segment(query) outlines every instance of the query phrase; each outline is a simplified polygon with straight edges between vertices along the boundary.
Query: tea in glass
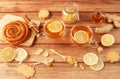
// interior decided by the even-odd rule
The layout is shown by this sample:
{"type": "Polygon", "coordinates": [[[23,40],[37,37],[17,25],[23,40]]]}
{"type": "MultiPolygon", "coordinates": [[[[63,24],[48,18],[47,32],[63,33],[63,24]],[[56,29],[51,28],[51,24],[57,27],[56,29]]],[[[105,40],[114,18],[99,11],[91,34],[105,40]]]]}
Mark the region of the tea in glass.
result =
{"type": "Polygon", "coordinates": [[[92,34],[92,29],[88,26],[82,25],[84,26],[78,25],[74,26],[71,30],[71,36],[74,42],[78,44],[82,44],[80,45],[84,44],[89,43],[92,37],[93,33],[92,34]]]}
{"type": "Polygon", "coordinates": [[[65,33],[65,26],[63,22],[64,21],[58,20],[49,20],[45,22],[44,28],[44,32],[50,37],[55,38],[63,36],[65,33]]]}

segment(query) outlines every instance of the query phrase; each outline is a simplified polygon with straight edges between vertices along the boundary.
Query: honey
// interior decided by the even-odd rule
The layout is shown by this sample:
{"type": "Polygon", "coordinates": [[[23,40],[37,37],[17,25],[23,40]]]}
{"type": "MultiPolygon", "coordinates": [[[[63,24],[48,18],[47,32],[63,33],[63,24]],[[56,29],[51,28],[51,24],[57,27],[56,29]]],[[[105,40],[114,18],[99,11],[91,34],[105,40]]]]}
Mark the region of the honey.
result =
{"type": "Polygon", "coordinates": [[[99,9],[99,8],[95,10],[91,17],[92,22],[94,23],[98,23],[102,22],[103,18],[104,18],[102,13],[102,9],[99,9]]]}
{"type": "Polygon", "coordinates": [[[80,45],[84,44],[89,43],[91,38],[92,38],[92,31],[90,27],[88,26],[82,26],[76,25],[78,26],[74,26],[71,30],[71,36],[74,42],[78,44],[82,44],[80,45]]]}
{"type": "Polygon", "coordinates": [[[48,20],[46,23],[45,21],[44,30],[47,36],[48,35],[50,37],[55,38],[63,36],[63,35],[65,32],[65,27],[64,23],[60,20],[48,20]]]}

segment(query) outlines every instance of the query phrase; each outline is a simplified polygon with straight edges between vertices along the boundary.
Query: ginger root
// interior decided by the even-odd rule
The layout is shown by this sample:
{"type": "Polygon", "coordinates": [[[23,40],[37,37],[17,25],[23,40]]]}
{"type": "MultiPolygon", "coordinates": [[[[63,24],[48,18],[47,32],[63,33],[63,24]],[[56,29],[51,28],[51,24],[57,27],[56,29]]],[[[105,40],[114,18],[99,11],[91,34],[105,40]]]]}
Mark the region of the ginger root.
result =
{"type": "Polygon", "coordinates": [[[113,25],[109,24],[106,24],[104,25],[103,26],[99,28],[95,28],[95,32],[99,34],[108,33],[111,29],[112,31],[113,25]]]}
{"type": "Polygon", "coordinates": [[[107,22],[110,23],[112,23],[113,19],[112,20],[112,15],[108,14],[105,14],[106,19],[107,17],[107,22]]]}
{"type": "Polygon", "coordinates": [[[118,21],[113,21],[114,25],[116,28],[120,28],[120,22],[118,21]]]}
{"type": "Polygon", "coordinates": [[[107,20],[108,23],[113,23],[115,28],[120,28],[120,17],[116,15],[105,14],[105,16],[107,20]]]}

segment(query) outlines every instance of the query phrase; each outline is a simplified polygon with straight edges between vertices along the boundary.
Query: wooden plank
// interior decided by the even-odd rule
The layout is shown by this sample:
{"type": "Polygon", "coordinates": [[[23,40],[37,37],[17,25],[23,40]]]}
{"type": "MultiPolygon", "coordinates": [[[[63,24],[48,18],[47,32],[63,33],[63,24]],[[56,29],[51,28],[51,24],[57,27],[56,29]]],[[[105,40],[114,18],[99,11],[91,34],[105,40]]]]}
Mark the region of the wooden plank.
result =
{"type": "MultiPolygon", "coordinates": [[[[67,28],[66,31],[66,35],[60,38],[56,39],[50,38],[47,36],[43,36],[39,37],[37,41],[35,42],[38,43],[74,43],[72,40],[70,33],[71,29],[72,28],[67,28]],[[48,40],[49,38],[49,42],[48,40]]],[[[115,38],[115,42],[117,43],[120,43],[119,37],[120,39],[119,35],[120,29],[114,29],[108,33],[112,34],[115,38]]],[[[103,34],[99,35],[101,34],[92,33],[94,34],[93,39],[94,40],[98,41],[99,43],[102,35],[103,34]]],[[[89,24],[88,23],[88,25],[89,25],[89,24]]],[[[94,30],[93,31],[94,33],[94,30]]]]}
{"type": "Polygon", "coordinates": [[[14,0],[11,1],[7,0],[2,0],[4,1],[1,0],[0,3],[0,5],[53,5],[54,4],[53,1],[47,1],[43,0],[39,1],[40,0],[33,0],[35,1],[31,0],[19,0],[21,1],[17,0],[18,1],[14,0]]]}
{"type": "MultiPolygon", "coordinates": [[[[96,27],[94,26],[98,25],[100,24],[95,24],[91,22],[91,16],[93,13],[94,12],[87,13],[89,12],[79,12],[80,18],[80,20],[75,24],[66,24],[66,27],[72,27],[77,24],[88,24],[92,26],[90,27],[96,27]]],[[[7,12],[9,13],[5,12],[7,13],[0,13],[0,18],[1,20],[3,16],[7,14],[11,14],[23,17],[25,14],[30,18],[33,19],[40,20],[38,16],[38,12],[21,12],[11,13],[7,12]]],[[[49,19],[53,19],[62,20],[62,14],[59,10],[59,12],[54,11],[50,11],[51,15],[49,19]]],[[[108,14],[113,14],[111,15],[115,14],[119,16],[120,16],[120,15],[119,11],[118,13],[117,13],[112,12],[108,14]]]]}
{"type": "MultiPolygon", "coordinates": [[[[45,43],[43,44],[48,43],[74,43],[72,39],[70,34],[71,28],[67,28],[66,30],[66,34],[63,36],[59,38],[53,39],[55,38],[51,38],[46,35],[45,34],[44,32],[43,35],[38,38],[35,43],[45,43]],[[49,41],[48,42],[48,40],[49,40],[49,41]]],[[[111,34],[115,37],[115,43],[120,43],[120,39],[119,41],[120,36],[119,33],[120,33],[120,29],[113,29],[108,33],[111,34]]],[[[104,34],[98,34],[94,33],[93,37],[93,40],[99,41],[97,42],[100,43],[101,36],[104,34]]],[[[4,41],[0,41],[0,44],[4,44],[5,42],[4,41]]],[[[87,25],[89,25],[88,23],[87,25]]],[[[93,31],[94,32],[94,28],[93,31]]]]}
{"type": "MultiPolygon", "coordinates": [[[[0,4],[5,5],[9,4],[10,5],[17,5],[15,4],[19,5],[23,5],[27,4],[32,5],[40,5],[38,4],[42,5],[55,4],[56,4],[56,0],[45,1],[43,0],[33,0],[35,1],[31,0],[16,0],[18,1],[14,0],[11,1],[7,0],[1,0],[0,3],[0,4]]],[[[96,0],[92,1],[86,0],[66,0],[68,1],[64,0],[57,0],[57,3],[72,2],[76,2],[90,4],[116,4],[114,5],[120,4],[119,2],[120,2],[119,0],[96,0]]]]}
{"type": "MultiPolygon", "coordinates": [[[[38,6],[34,5],[27,5],[29,4],[23,5],[0,5],[0,11],[3,12],[31,12],[36,11],[34,12],[41,10],[39,9],[44,9],[42,8],[47,9],[50,11],[61,11],[62,9],[63,3],[58,4],[56,3],[58,2],[54,2],[57,4],[54,5],[46,5],[48,6],[44,5],[36,5],[38,6]]],[[[91,12],[95,10],[95,8],[99,8],[103,9],[104,12],[120,12],[120,6],[119,5],[115,5],[109,4],[110,5],[106,4],[102,4],[102,7],[101,4],[93,4],[95,5],[91,4],[87,4],[81,3],[79,4],[80,8],[79,11],[82,12],[91,12]]]]}
{"type": "MultiPolygon", "coordinates": [[[[68,64],[64,63],[54,63],[53,67],[48,67],[43,65],[39,65],[35,67],[36,71],[36,73],[34,77],[30,79],[39,79],[37,78],[42,79],[56,79],[57,76],[57,79],[62,79],[60,78],[69,79],[81,79],[79,78],[85,79],[89,79],[87,78],[91,79],[95,78],[96,79],[120,79],[120,77],[118,73],[120,73],[120,63],[113,64],[105,63],[105,68],[101,71],[95,71],[91,70],[88,66],[84,65],[82,65],[86,68],[83,70],[79,67],[72,67],[68,64]]],[[[26,78],[16,73],[16,67],[17,69],[16,65],[18,65],[13,63],[9,64],[9,66],[2,64],[0,64],[0,70],[3,72],[0,72],[0,75],[1,79],[26,79],[26,78]],[[5,75],[7,74],[8,76],[5,75]]],[[[30,62],[29,64],[31,64],[30,62]]]]}
{"type": "MultiPolygon", "coordinates": [[[[45,50],[49,52],[49,57],[51,57],[55,58],[55,62],[64,62],[66,61],[62,59],[62,58],[51,52],[50,51],[49,49],[54,49],[60,53],[67,56],[73,56],[76,60],[77,58],[78,62],[83,62],[83,58],[85,54],[91,52],[95,53],[101,58],[105,61],[103,62],[109,62],[105,59],[107,58],[105,57],[107,52],[111,50],[115,50],[116,51],[120,54],[120,49],[119,51],[120,44],[114,45],[110,47],[104,47],[102,46],[104,50],[104,52],[100,53],[97,52],[97,49],[95,45],[93,44],[92,44],[85,46],[80,46],[73,44],[37,44],[31,47],[21,47],[20,45],[20,47],[25,49],[27,50],[29,55],[28,59],[27,59],[23,62],[33,62],[32,59],[36,59],[41,61],[42,60],[47,59],[42,55],[44,54],[40,55],[36,55],[35,53],[39,48],[43,48],[45,50]]],[[[8,47],[10,46],[8,45],[0,45],[0,52],[3,48],[8,47]]],[[[13,45],[13,48],[17,48],[19,47],[14,47],[13,45]]],[[[101,46],[100,44],[99,46],[101,46]]],[[[3,62],[2,60],[1,62],[3,62]]]]}

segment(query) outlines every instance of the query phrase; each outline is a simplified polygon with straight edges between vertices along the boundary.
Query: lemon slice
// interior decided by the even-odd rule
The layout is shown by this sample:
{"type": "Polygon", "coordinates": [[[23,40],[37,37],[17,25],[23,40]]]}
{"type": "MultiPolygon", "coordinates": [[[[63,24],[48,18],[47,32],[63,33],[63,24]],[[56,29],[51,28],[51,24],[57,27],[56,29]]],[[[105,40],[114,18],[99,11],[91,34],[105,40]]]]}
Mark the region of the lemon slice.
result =
{"type": "Polygon", "coordinates": [[[17,54],[15,60],[18,61],[22,62],[28,55],[27,51],[25,49],[21,48],[17,48],[15,51],[17,54]]]}
{"type": "Polygon", "coordinates": [[[89,37],[88,33],[82,30],[77,31],[74,35],[74,40],[78,43],[87,43],[89,41],[89,37]]]}
{"type": "Polygon", "coordinates": [[[58,21],[53,21],[52,23],[48,24],[48,30],[51,32],[55,32],[53,33],[60,32],[62,29],[62,24],[58,21]]]}
{"type": "Polygon", "coordinates": [[[16,56],[16,53],[14,49],[10,47],[8,47],[4,48],[1,52],[1,56],[3,60],[3,61],[10,62],[14,60],[16,56]]]}
{"type": "Polygon", "coordinates": [[[104,34],[101,39],[101,41],[102,45],[106,46],[110,46],[114,44],[115,40],[114,36],[110,34],[104,34]]]}
{"type": "Polygon", "coordinates": [[[98,63],[94,65],[90,65],[90,67],[91,69],[96,71],[101,70],[104,68],[104,63],[102,59],[100,57],[98,63]]]}
{"type": "Polygon", "coordinates": [[[88,53],[84,55],[84,59],[83,60],[86,65],[93,65],[97,64],[98,60],[98,56],[96,54],[92,53],[88,53]]]}

